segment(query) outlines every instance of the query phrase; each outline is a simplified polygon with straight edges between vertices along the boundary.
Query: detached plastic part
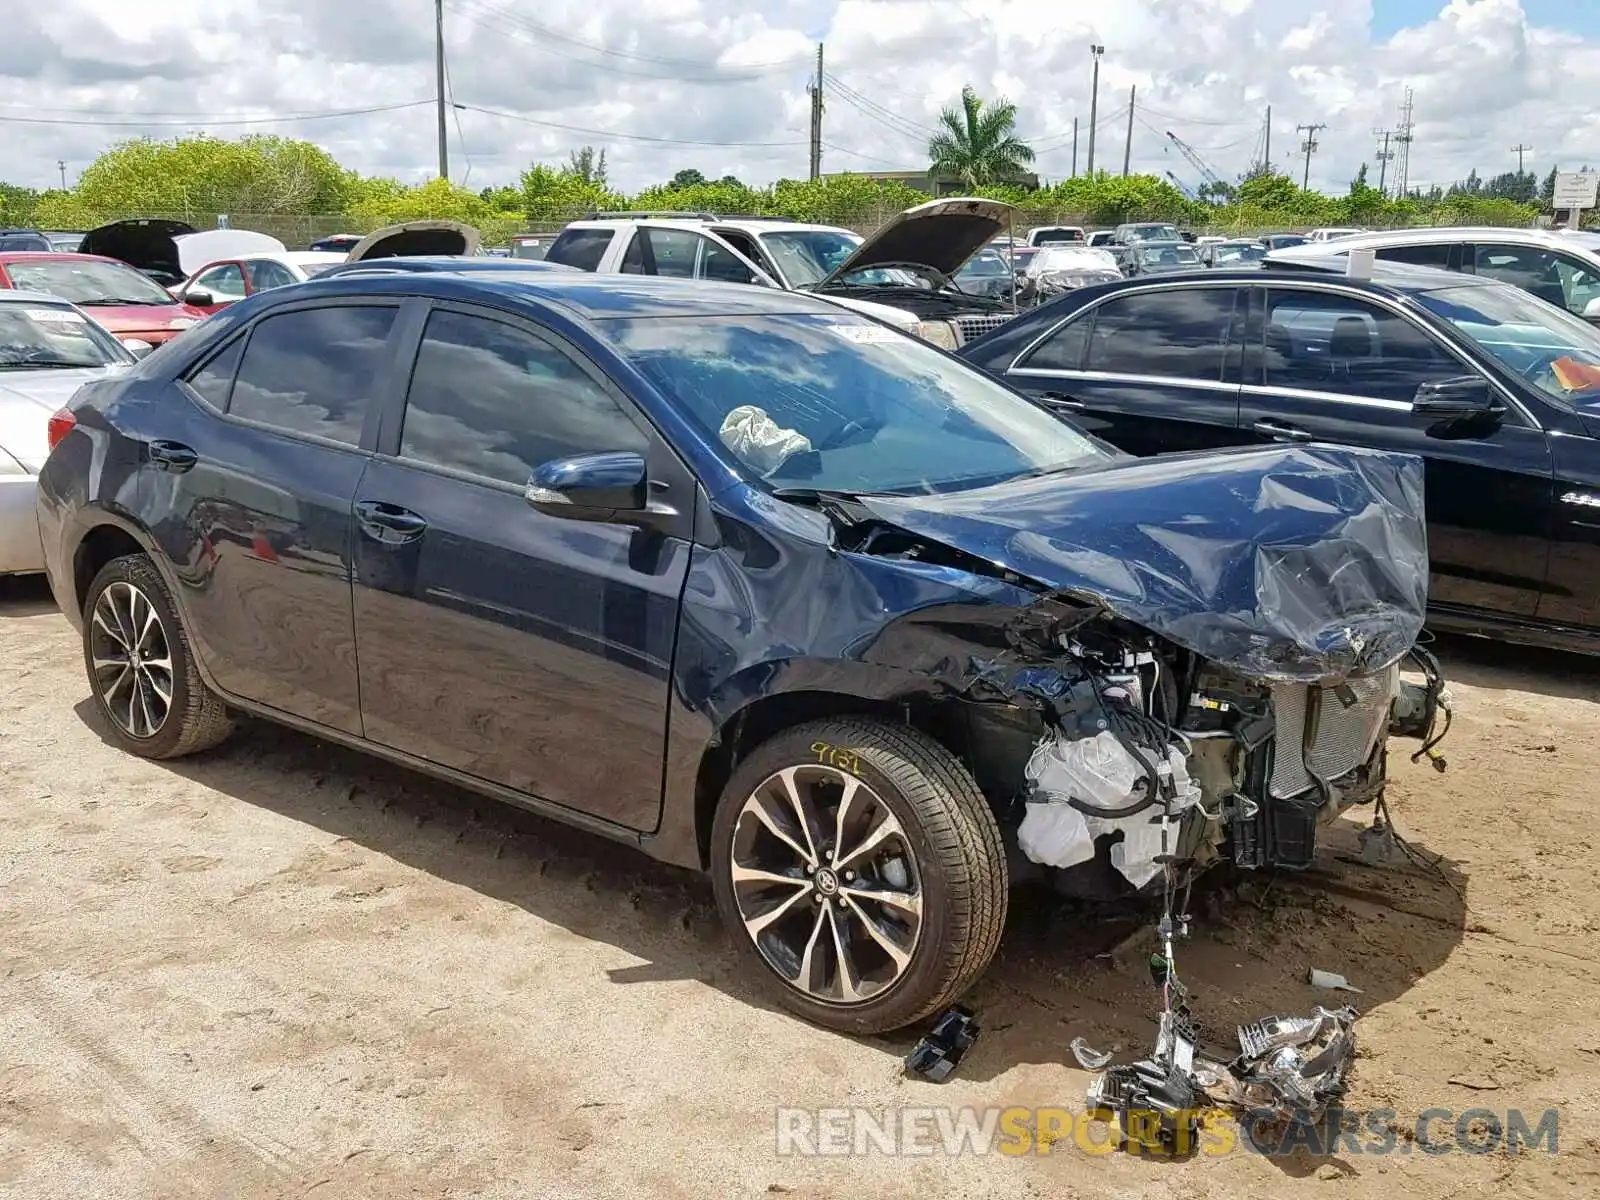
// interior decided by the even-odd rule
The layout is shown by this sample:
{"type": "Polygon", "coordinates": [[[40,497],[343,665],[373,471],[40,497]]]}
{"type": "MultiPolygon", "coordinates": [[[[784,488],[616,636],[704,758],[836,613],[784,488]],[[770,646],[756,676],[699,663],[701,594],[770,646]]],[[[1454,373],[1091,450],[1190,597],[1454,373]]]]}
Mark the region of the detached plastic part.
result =
{"type": "Polygon", "coordinates": [[[939,1017],[929,1034],[920,1041],[904,1061],[906,1073],[935,1082],[942,1082],[950,1076],[977,1039],[981,1030],[979,1025],[968,1010],[953,1007],[939,1017]]]}
{"type": "Polygon", "coordinates": [[[1088,1110],[1107,1110],[1116,1115],[1124,1138],[1145,1145],[1172,1146],[1194,1146],[1198,1120],[1198,1093],[1185,1072],[1152,1060],[1142,1061],[1110,1068],[1092,1083],[1086,1094],[1088,1110]],[[1159,1115],[1153,1129],[1150,1122],[1130,1122],[1126,1119],[1130,1113],[1159,1115]]]}

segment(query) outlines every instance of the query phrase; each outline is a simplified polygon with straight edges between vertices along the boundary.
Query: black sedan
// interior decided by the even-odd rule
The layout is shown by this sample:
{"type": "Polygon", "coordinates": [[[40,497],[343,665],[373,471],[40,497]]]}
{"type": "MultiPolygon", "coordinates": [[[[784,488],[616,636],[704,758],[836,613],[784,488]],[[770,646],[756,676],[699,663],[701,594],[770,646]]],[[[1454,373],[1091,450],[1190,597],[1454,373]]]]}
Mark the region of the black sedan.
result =
{"type": "Polygon", "coordinates": [[[1436,627],[1597,652],[1600,640],[1600,330],[1507,284],[1425,268],[1379,263],[1371,280],[1348,277],[1343,259],[1247,272],[1225,269],[1082,289],[963,346],[961,355],[1129,452],[1141,455],[1273,442],[1333,442],[1410,452],[1424,458],[1431,569],[1429,618],[1436,627]]]}

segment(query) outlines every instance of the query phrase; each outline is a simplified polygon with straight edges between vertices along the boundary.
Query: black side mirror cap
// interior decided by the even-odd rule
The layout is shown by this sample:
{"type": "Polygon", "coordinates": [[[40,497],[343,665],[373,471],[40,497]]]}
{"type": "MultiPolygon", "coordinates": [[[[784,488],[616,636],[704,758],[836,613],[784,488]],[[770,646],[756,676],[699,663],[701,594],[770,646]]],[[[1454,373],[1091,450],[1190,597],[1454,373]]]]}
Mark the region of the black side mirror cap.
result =
{"type": "Polygon", "coordinates": [[[182,295],[181,299],[183,303],[201,307],[209,307],[217,302],[212,292],[202,288],[192,288],[182,295]]]}
{"type": "Polygon", "coordinates": [[[612,451],[577,455],[546,462],[536,468],[525,489],[525,498],[530,505],[548,514],[580,519],[605,519],[616,513],[644,511],[648,506],[649,485],[647,464],[643,455],[633,451],[612,451]]]}
{"type": "Polygon", "coordinates": [[[1472,374],[1426,383],[1419,386],[1413,398],[1412,407],[1413,414],[1443,419],[1460,420],[1504,415],[1506,408],[1496,398],[1487,379],[1472,374]]]}

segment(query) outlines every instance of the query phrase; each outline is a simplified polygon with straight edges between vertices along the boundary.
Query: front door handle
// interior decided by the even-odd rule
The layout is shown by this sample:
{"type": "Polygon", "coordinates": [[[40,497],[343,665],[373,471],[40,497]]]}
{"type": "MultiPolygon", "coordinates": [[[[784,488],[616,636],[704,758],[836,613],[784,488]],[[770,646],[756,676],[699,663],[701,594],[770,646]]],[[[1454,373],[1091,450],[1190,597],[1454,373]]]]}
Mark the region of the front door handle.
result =
{"type": "Polygon", "coordinates": [[[1309,442],[1314,440],[1313,433],[1285,423],[1264,419],[1256,421],[1251,427],[1255,433],[1274,439],[1297,442],[1309,442]]]}
{"type": "Polygon", "coordinates": [[[375,540],[387,544],[402,544],[419,538],[427,529],[428,523],[421,515],[399,506],[384,502],[370,501],[361,501],[354,504],[357,518],[364,532],[375,540]]]}
{"type": "Polygon", "coordinates": [[[1087,407],[1085,403],[1063,392],[1049,391],[1037,393],[1037,398],[1046,406],[1053,409],[1061,409],[1073,411],[1083,411],[1087,407]]]}
{"type": "Polygon", "coordinates": [[[148,445],[148,456],[152,464],[162,470],[178,473],[187,471],[198,463],[198,453],[193,449],[178,442],[166,440],[153,440],[148,445]]]}

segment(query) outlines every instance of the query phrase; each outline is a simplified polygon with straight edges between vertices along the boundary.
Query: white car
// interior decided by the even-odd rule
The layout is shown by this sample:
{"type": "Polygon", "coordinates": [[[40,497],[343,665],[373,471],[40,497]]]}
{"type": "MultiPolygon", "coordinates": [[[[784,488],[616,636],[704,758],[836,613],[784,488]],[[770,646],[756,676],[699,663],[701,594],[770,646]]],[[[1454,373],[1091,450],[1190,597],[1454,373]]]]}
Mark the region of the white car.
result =
{"type": "Polygon", "coordinates": [[[49,452],[48,421],[82,385],[121,370],[136,361],[135,356],[80,308],[47,293],[0,289],[0,575],[35,573],[43,570],[43,558],[35,507],[36,478],[49,452]]]}
{"type": "Polygon", "coordinates": [[[1077,288],[1121,280],[1123,274],[1115,256],[1108,249],[1079,246],[1058,246],[1045,246],[1031,258],[1023,272],[1024,278],[1032,284],[1034,296],[1041,301],[1077,288]]]}
{"type": "Polygon", "coordinates": [[[208,263],[190,275],[186,281],[171,290],[177,299],[203,311],[214,312],[257,292],[304,281],[332,266],[347,261],[347,254],[327,251],[285,251],[244,254],[208,263]]]}
{"type": "Polygon", "coordinates": [[[1362,234],[1368,231],[1357,227],[1324,227],[1311,230],[1306,236],[1311,243],[1322,243],[1362,234]]]}
{"type": "Polygon", "coordinates": [[[1432,227],[1365,233],[1339,239],[1332,245],[1315,243],[1273,251],[1266,258],[1271,263],[1343,255],[1354,249],[1371,249],[1377,259],[1481,275],[1511,284],[1591,322],[1600,324],[1600,235],[1585,232],[1491,227],[1432,227]]]}
{"type": "Polygon", "coordinates": [[[1006,230],[1014,209],[1001,201],[962,197],[936,200],[905,210],[866,239],[848,229],[773,218],[736,218],[707,213],[598,213],[565,226],[543,261],[605,274],[632,273],[745,283],[810,292],[952,349],[1002,324],[1015,315],[1009,302],[965,293],[951,280],[972,256],[1006,230]]]}

